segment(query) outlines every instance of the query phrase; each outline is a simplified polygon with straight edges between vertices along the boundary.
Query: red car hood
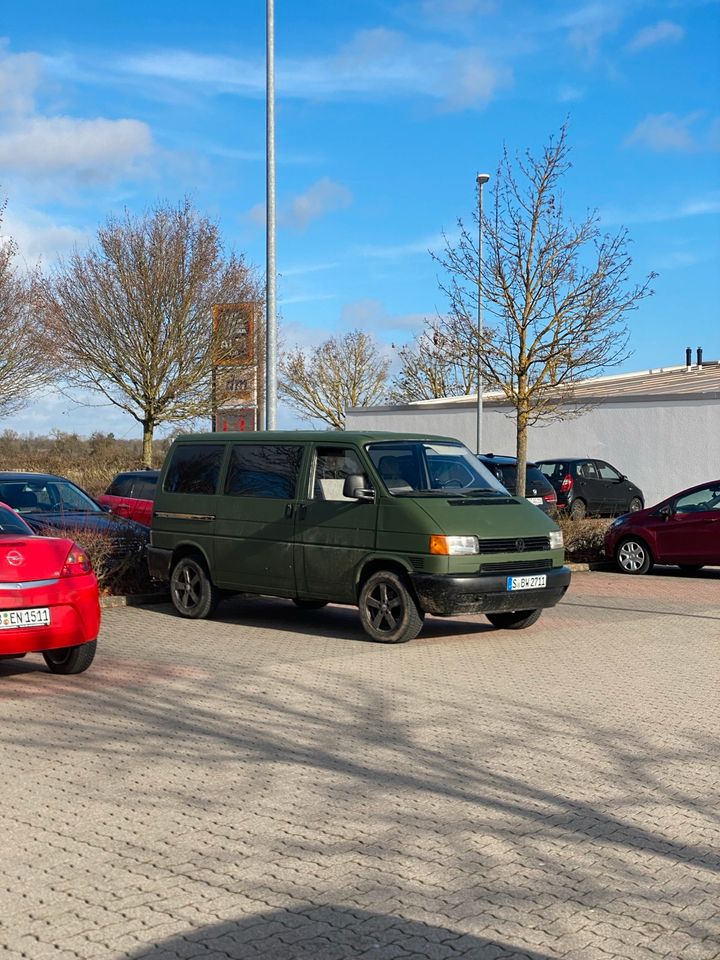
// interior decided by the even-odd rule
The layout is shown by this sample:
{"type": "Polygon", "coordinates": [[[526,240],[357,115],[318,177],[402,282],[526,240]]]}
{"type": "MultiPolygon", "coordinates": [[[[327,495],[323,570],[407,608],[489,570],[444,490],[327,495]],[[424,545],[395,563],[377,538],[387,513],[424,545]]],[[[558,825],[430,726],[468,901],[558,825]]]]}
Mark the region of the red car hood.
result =
{"type": "Polygon", "coordinates": [[[4,582],[19,582],[59,577],[73,542],[66,538],[57,538],[15,535],[0,536],[0,584],[4,582]]]}

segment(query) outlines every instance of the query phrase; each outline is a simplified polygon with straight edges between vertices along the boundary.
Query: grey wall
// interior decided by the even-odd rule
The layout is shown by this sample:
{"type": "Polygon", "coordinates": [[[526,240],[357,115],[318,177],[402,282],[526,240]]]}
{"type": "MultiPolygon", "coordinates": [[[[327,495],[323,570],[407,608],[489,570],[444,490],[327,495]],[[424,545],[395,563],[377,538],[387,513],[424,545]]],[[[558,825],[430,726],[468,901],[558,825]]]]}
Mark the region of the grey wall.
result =
{"type": "MultiPolygon", "coordinates": [[[[579,416],[530,427],[528,441],[528,453],[531,460],[567,456],[592,456],[607,460],[641,487],[648,506],[687,486],[720,478],[720,399],[700,400],[662,400],[643,402],[603,402],[579,416]]],[[[456,437],[474,450],[476,431],[475,408],[472,400],[398,408],[386,407],[349,410],[346,423],[346,429],[419,431],[456,437]]],[[[515,451],[515,427],[510,408],[488,403],[483,412],[483,452],[514,455],[515,451]]]]}

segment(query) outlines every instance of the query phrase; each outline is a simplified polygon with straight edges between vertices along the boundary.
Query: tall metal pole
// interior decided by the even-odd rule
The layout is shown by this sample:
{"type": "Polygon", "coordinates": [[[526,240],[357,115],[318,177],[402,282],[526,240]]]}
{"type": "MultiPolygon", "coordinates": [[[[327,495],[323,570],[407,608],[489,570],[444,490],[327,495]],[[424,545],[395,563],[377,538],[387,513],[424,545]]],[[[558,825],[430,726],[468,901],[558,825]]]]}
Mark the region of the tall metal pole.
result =
{"type": "Polygon", "coordinates": [[[479,455],[482,451],[483,384],[481,353],[483,337],[483,309],[482,286],[483,252],[483,185],[488,182],[490,178],[488,174],[477,174],[476,180],[478,189],[478,257],[477,304],[477,396],[476,451],[479,455]]]}
{"type": "Polygon", "coordinates": [[[266,0],[266,352],[265,429],[271,430],[276,429],[277,409],[277,324],[276,301],[276,253],[275,236],[276,232],[275,175],[275,100],[274,77],[274,0],[266,0]]]}

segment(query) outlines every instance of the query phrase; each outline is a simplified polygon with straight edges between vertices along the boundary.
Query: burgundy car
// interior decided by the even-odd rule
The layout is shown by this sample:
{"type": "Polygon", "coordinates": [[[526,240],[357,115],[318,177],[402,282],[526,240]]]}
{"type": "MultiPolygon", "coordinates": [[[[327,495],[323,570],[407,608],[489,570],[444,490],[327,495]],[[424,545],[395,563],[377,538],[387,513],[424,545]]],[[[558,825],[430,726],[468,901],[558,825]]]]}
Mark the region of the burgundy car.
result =
{"type": "Polygon", "coordinates": [[[684,571],[696,571],[707,565],[720,565],[720,479],[693,487],[673,495],[652,507],[619,517],[610,525],[605,538],[605,553],[608,558],[614,559],[622,572],[630,574],[645,574],[655,563],[679,565],[684,571]]]}

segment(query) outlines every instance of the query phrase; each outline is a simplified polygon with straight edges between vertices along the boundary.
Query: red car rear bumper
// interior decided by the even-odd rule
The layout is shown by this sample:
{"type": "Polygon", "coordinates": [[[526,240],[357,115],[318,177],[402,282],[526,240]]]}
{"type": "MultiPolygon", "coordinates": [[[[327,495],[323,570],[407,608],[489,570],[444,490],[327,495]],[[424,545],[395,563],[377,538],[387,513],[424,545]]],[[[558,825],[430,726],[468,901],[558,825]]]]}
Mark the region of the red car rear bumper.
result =
{"type": "Polygon", "coordinates": [[[71,577],[62,577],[42,585],[29,584],[21,589],[0,582],[0,612],[5,611],[48,607],[50,614],[50,623],[46,626],[13,627],[0,629],[0,655],[12,655],[72,646],[96,640],[100,625],[100,611],[97,578],[94,573],[71,577]]]}

